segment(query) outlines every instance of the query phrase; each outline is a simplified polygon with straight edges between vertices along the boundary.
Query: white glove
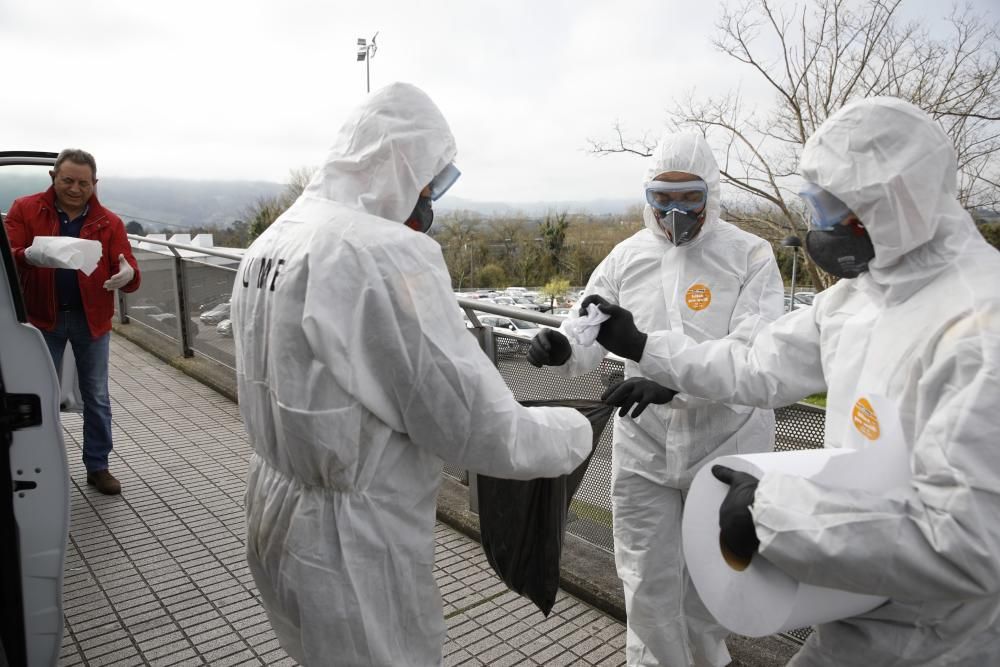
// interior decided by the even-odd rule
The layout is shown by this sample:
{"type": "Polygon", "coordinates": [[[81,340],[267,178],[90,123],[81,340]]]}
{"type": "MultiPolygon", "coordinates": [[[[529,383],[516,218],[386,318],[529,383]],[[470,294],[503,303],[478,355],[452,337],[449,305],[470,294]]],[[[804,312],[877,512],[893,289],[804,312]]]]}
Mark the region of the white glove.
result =
{"type": "Polygon", "coordinates": [[[106,290],[111,291],[121,288],[128,284],[134,277],[134,270],[125,258],[123,254],[119,254],[119,271],[106,281],[103,286],[106,290]]]}
{"type": "Polygon", "coordinates": [[[100,242],[91,240],[59,236],[36,236],[33,241],[31,246],[25,249],[24,256],[26,262],[37,267],[79,270],[89,276],[97,266],[102,250],[100,242]]]}

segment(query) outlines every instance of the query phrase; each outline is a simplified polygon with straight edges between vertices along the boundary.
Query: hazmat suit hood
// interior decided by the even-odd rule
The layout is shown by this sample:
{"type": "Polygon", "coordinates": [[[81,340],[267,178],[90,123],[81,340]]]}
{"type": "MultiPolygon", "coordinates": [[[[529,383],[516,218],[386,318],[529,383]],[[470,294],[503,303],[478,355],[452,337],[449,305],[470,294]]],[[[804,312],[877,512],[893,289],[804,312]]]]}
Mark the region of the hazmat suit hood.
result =
{"type": "Polygon", "coordinates": [[[409,217],[417,201],[420,192],[456,156],[456,143],[445,118],[431,99],[419,88],[407,83],[393,83],[375,92],[347,118],[328,153],[324,164],[304,191],[305,195],[335,201],[353,209],[401,223],[409,217]]]}
{"type": "MultiPolygon", "coordinates": [[[[721,213],[720,186],[720,172],[712,150],[703,136],[692,132],[681,132],[677,133],[668,131],[663,134],[650,159],[644,183],[651,181],[657,176],[665,172],[678,171],[690,173],[699,176],[706,184],[708,189],[704,223],[700,232],[688,245],[699,243],[701,239],[710,233],[721,213]]],[[[659,238],[669,241],[657,222],[652,207],[647,203],[644,208],[643,217],[646,227],[659,238]]]]}
{"type": "Polygon", "coordinates": [[[940,126],[920,109],[899,99],[888,97],[873,97],[848,104],[826,120],[806,143],[801,160],[801,176],[837,196],[857,215],[869,232],[876,256],[869,264],[869,277],[864,279],[874,283],[892,302],[905,298],[955,261],[968,241],[978,236],[971,218],[957,200],[957,157],[951,141],[940,126]]]}

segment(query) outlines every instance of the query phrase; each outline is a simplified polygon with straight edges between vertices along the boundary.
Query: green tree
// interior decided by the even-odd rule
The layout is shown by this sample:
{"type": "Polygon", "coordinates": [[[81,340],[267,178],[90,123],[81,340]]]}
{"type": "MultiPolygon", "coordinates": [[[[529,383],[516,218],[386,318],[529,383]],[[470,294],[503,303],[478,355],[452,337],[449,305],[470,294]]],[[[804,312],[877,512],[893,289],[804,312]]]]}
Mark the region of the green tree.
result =
{"type": "Polygon", "coordinates": [[[246,248],[249,243],[249,225],[242,220],[236,220],[228,227],[226,237],[221,245],[231,247],[246,248]]]}
{"type": "Polygon", "coordinates": [[[246,213],[249,220],[249,239],[251,242],[262,234],[287,208],[280,197],[259,197],[246,213]]]}
{"type": "Polygon", "coordinates": [[[570,289],[570,283],[568,279],[562,278],[554,278],[545,284],[541,291],[542,294],[550,299],[550,307],[554,308],[556,299],[568,293],[570,289]]]}
{"type": "Polygon", "coordinates": [[[557,275],[564,270],[571,269],[569,259],[565,256],[566,232],[569,224],[566,212],[547,214],[539,229],[542,240],[546,260],[552,275],[557,275]]]}
{"type": "Polygon", "coordinates": [[[1000,222],[995,223],[986,223],[978,225],[978,228],[986,240],[994,247],[1000,250],[1000,222]]]}
{"type": "Polygon", "coordinates": [[[452,280],[452,287],[459,289],[470,287],[473,280],[478,253],[476,249],[481,240],[477,232],[478,220],[467,217],[458,212],[440,217],[432,228],[435,232],[434,237],[442,247],[442,252],[452,280]]]}
{"type": "Polygon", "coordinates": [[[478,286],[483,287],[502,288],[507,286],[507,276],[502,266],[496,263],[489,263],[477,272],[476,277],[478,286]]]}
{"type": "Polygon", "coordinates": [[[125,226],[126,232],[130,234],[145,236],[146,235],[143,226],[138,222],[134,220],[130,220],[125,226]]]}

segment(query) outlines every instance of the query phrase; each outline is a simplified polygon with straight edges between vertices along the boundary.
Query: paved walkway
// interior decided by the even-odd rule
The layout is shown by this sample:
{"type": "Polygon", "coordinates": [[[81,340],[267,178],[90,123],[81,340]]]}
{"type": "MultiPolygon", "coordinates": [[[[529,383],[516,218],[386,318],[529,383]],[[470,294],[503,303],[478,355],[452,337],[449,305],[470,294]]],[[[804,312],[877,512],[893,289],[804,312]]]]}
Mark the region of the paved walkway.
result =
{"type": "MultiPolygon", "coordinates": [[[[64,585],[65,625],[60,665],[213,665],[294,665],[275,640],[245,562],[242,496],[249,453],[237,405],[120,337],[112,336],[111,371],[115,448],[110,467],[123,484],[122,496],[104,497],[84,483],[84,470],[79,458],[82,423],[78,415],[64,415],[63,424],[70,464],[72,516],[64,585]]],[[[436,577],[441,591],[449,633],[444,649],[446,665],[623,665],[625,626],[562,591],[548,620],[528,602],[512,593],[492,574],[478,544],[440,522],[436,528],[436,577]]]]}

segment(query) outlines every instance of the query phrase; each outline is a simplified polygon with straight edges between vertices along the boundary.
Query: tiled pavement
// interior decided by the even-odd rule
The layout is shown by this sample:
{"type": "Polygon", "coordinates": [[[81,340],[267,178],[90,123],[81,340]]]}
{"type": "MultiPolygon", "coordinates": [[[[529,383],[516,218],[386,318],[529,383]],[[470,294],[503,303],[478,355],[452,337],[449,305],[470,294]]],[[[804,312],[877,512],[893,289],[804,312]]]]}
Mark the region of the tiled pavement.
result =
{"type": "MultiPolygon", "coordinates": [[[[110,468],[123,483],[123,495],[107,498],[86,485],[80,456],[81,418],[64,414],[63,424],[70,464],[72,517],[64,586],[65,628],[59,665],[293,665],[274,638],[244,560],[242,498],[248,451],[237,406],[212,390],[167,365],[126,340],[112,336],[111,375],[115,446],[110,468]]],[[[529,602],[509,592],[490,571],[478,544],[441,523],[436,526],[437,558],[436,571],[449,632],[444,649],[446,665],[618,665],[624,662],[624,625],[562,592],[547,620],[529,602]]]]}

